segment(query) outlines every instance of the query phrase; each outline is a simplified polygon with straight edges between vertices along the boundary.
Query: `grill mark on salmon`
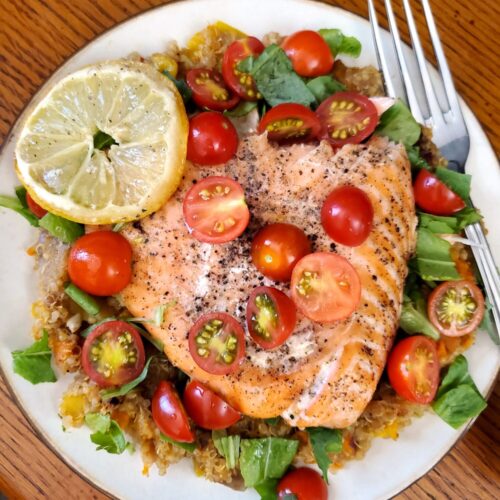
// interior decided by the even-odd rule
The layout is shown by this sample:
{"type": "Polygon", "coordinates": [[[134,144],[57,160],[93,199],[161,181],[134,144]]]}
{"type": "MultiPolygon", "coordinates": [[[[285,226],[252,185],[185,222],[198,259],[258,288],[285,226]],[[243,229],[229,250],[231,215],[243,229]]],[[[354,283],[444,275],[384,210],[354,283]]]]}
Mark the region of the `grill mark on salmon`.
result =
{"type": "Polygon", "coordinates": [[[245,414],[258,418],[282,416],[292,425],[303,427],[311,426],[346,427],[356,420],[370,401],[384,367],[397,327],[408,260],[414,251],[416,221],[409,163],[404,148],[383,138],[374,137],[365,145],[346,145],[334,155],[326,142],[317,146],[301,144],[281,148],[270,145],[265,136],[250,136],[240,142],[236,158],[224,166],[202,169],[189,167],[178,191],[159,212],[123,229],[123,234],[133,242],[139,237],[143,242],[134,246],[133,279],[122,294],[125,305],[136,316],[152,317],[157,306],[175,299],[177,304],[168,310],[162,327],[146,324],[153,335],[163,341],[167,357],[184,372],[206,384],[245,414]],[[361,299],[357,310],[347,319],[330,324],[316,324],[300,316],[296,331],[284,345],[274,351],[264,351],[247,336],[246,358],[237,372],[224,376],[210,375],[199,368],[189,354],[187,336],[190,327],[201,314],[220,310],[233,315],[243,323],[248,296],[255,286],[268,285],[287,291],[287,285],[277,284],[260,275],[250,261],[250,246],[253,236],[261,226],[274,222],[289,222],[300,226],[310,237],[314,251],[334,251],[348,259],[358,272],[362,285],[361,299]],[[210,245],[199,242],[190,237],[182,217],[182,200],[194,181],[210,175],[226,175],[238,181],[243,186],[252,216],[249,227],[239,239],[224,245],[210,245]],[[321,227],[320,211],[323,201],[334,187],[346,184],[357,186],[366,192],[374,207],[373,231],[361,246],[353,248],[333,243],[321,227]]]}

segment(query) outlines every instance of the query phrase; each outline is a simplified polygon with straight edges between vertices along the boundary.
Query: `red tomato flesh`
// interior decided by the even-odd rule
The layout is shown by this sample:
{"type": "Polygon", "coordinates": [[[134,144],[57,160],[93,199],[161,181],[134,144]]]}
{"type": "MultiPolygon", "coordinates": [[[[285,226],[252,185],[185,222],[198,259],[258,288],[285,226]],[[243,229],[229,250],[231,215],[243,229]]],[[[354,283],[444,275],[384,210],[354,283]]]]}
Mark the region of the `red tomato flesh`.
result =
{"type": "Polygon", "coordinates": [[[286,281],[290,280],[293,268],[300,259],[311,252],[311,246],[307,237],[303,231],[295,225],[283,223],[275,223],[267,226],[260,230],[254,238],[252,243],[251,252],[251,257],[254,264],[259,271],[267,277],[276,281],[286,281]]]}
{"type": "Polygon", "coordinates": [[[253,290],[248,301],[246,314],[248,330],[253,340],[264,349],[273,349],[283,344],[293,332],[296,324],[296,307],[292,300],[283,292],[273,287],[262,286],[253,290]]]}
{"type": "Polygon", "coordinates": [[[216,375],[224,375],[236,371],[243,359],[245,351],[245,337],[244,330],[236,319],[225,313],[216,312],[207,314],[199,318],[190,330],[188,336],[189,350],[195,362],[204,370],[209,373],[216,375]]]}
{"type": "Polygon", "coordinates": [[[85,340],[82,350],[81,358],[82,368],[89,378],[101,387],[121,386],[137,378],[144,368],[145,360],[145,353],[143,343],[139,333],[132,325],[123,321],[108,321],[96,327],[85,340]]]}
{"type": "Polygon", "coordinates": [[[228,87],[242,99],[250,101],[256,101],[262,97],[257,88],[254,79],[250,74],[239,71],[236,67],[239,62],[250,56],[258,56],[263,52],[264,46],[261,41],[254,37],[247,37],[233,42],[229,45],[224,54],[222,66],[222,75],[228,87]]]}
{"type": "Polygon", "coordinates": [[[213,70],[201,68],[197,68],[188,71],[186,75],[186,82],[193,93],[193,99],[198,106],[202,108],[207,108],[216,111],[223,111],[235,107],[239,100],[238,96],[233,94],[228,90],[222,77],[219,73],[213,70]]]}
{"type": "Polygon", "coordinates": [[[355,269],[345,258],[333,253],[320,253],[308,254],[299,261],[293,270],[291,284],[291,291],[292,297],[298,309],[308,318],[317,322],[331,322],[344,319],[354,312],[358,305],[361,293],[361,285],[359,277],[355,269]]]}
{"type": "Polygon", "coordinates": [[[485,303],[483,295],[481,291],[477,285],[471,281],[465,280],[460,281],[452,281],[442,283],[431,292],[428,301],[428,315],[431,322],[443,335],[457,337],[471,333],[477,329],[481,323],[485,312],[485,303]]]}
{"type": "Polygon", "coordinates": [[[277,489],[278,499],[284,499],[288,496],[295,495],[296,500],[328,500],[328,489],[326,484],[322,477],[317,471],[306,467],[302,467],[291,471],[282,478],[278,484],[277,489]]]}
{"type": "Polygon", "coordinates": [[[152,416],[155,423],[162,433],[175,441],[189,443],[194,442],[195,436],[191,429],[187,415],[177,392],[171,381],[161,381],[158,385],[152,399],[151,406],[152,416]]]}
{"type": "Polygon", "coordinates": [[[296,32],[285,39],[282,45],[283,49],[292,62],[293,68],[300,76],[307,77],[314,77],[328,74],[331,70],[334,62],[334,58],[328,45],[321,35],[314,31],[308,30],[296,32]]]}
{"type": "Polygon", "coordinates": [[[47,214],[47,211],[35,202],[28,192],[26,192],[26,202],[30,211],[38,218],[42,218],[43,216],[47,214]]]}
{"type": "Polygon", "coordinates": [[[436,345],[434,341],[422,335],[416,335],[404,339],[397,343],[388,356],[387,371],[390,383],[399,396],[409,401],[421,404],[429,404],[434,398],[438,388],[440,368],[436,345]]]}
{"type": "Polygon", "coordinates": [[[193,380],[186,386],[183,397],[184,406],[188,414],[196,425],[205,429],[216,430],[226,429],[240,420],[242,414],[234,409],[219,396],[199,382],[193,380]]]}
{"type": "Polygon", "coordinates": [[[271,108],[263,117],[259,124],[258,129],[259,134],[267,132],[269,140],[282,142],[285,141],[302,140],[306,141],[316,138],[320,130],[321,126],[319,120],[313,111],[303,105],[294,103],[284,103],[271,108]]]}
{"type": "Polygon", "coordinates": [[[333,147],[338,148],[349,143],[355,144],[359,143],[373,133],[378,122],[378,116],[376,108],[369,98],[354,92],[337,92],[323,101],[317,109],[316,113],[321,123],[321,127],[320,138],[328,140],[333,147]]]}
{"type": "Polygon", "coordinates": [[[191,117],[188,137],[187,152],[187,159],[192,162],[199,165],[206,166],[218,165],[228,162],[236,153],[239,141],[237,132],[233,124],[224,116],[220,113],[214,112],[203,112],[191,117]]]}
{"type": "Polygon", "coordinates": [[[435,215],[451,215],[463,209],[466,205],[463,199],[450,189],[440,180],[436,176],[425,169],[421,169],[414,183],[414,192],[416,204],[424,211],[435,215]]]}
{"type": "Polygon", "coordinates": [[[193,237],[202,242],[218,244],[229,242],[241,235],[248,225],[250,213],[245,201],[243,189],[236,181],[226,177],[212,176],[208,177],[193,185],[186,195],[183,204],[183,210],[185,221],[193,237]]]}
{"type": "Polygon", "coordinates": [[[74,284],[86,292],[98,296],[107,296],[117,294],[127,286],[131,279],[132,272],[131,268],[132,254],[132,248],[127,239],[117,232],[109,231],[96,231],[78,238],[71,248],[68,260],[68,273],[71,280],[74,284]]]}
{"type": "Polygon", "coordinates": [[[321,214],[321,219],[323,227],[328,235],[336,242],[348,246],[359,246],[365,241],[371,231],[373,223],[373,208],[370,200],[363,190],[352,186],[343,186],[334,189],[326,199],[322,207],[321,214]]]}

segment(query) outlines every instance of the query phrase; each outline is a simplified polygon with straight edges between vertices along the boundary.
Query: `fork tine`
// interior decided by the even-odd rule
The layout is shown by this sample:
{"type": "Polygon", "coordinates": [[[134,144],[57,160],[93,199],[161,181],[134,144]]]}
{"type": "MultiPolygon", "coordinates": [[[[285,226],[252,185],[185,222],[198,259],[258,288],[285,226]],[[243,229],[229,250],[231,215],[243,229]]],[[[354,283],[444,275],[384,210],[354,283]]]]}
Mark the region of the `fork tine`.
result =
{"type": "Polygon", "coordinates": [[[462,117],[461,111],[456,90],[453,81],[452,77],[440,39],[431,9],[430,5],[428,0],[422,0],[423,8],[435,54],[438,62],[439,71],[442,78],[448,102],[449,105],[453,114],[458,117],[462,117]]]}
{"type": "Polygon", "coordinates": [[[383,74],[386,91],[389,97],[397,98],[397,95],[392,78],[390,74],[388,63],[386,58],[382,41],[382,37],[380,28],[378,24],[377,16],[373,1],[374,0],[368,0],[368,5],[369,17],[371,25],[372,33],[375,45],[378,63],[381,69],[383,74]]]}
{"type": "Polygon", "coordinates": [[[393,44],[397,57],[400,75],[404,83],[403,87],[406,94],[406,102],[409,106],[414,116],[419,123],[423,122],[422,112],[416,96],[413,84],[411,80],[403,50],[396,19],[393,10],[391,0],[385,0],[385,4],[388,18],[390,31],[392,35],[393,44]]]}
{"type": "Polygon", "coordinates": [[[430,116],[424,116],[424,121],[426,125],[433,126],[444,126],[444,120],[442,111],[438,102],[427,66],[426,60],[414,19],[409,0],[403,0],[403,4],[409,28],[412,44],[416,55],[418,64],[421,74],[424,88],[430,112],[430,116]]]}

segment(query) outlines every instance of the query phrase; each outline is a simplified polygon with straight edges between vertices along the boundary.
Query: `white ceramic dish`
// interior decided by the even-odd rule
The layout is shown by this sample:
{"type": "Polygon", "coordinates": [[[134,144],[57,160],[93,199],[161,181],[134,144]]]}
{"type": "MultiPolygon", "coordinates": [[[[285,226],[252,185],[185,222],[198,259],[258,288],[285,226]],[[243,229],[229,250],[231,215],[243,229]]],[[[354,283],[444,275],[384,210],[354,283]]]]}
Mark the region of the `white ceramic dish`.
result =
{"type": "MultiPolygon", "coordinates": [[[[254,491],[237,492],[218,484],[211,483],[195,475],[189,459],[171,467],[166,476],[160,477],[153,467],[148,478],[141,474],[142,464],[138,451],[132,456],[127,453],[118,456],[96,451],[85,428],[63,431],[57,414],[58,400],[71,378],[65,375],[55,384],[33,385],[12,373],[11,351],[29,345],[31,327],[30,306],[34,298],[32,259],[26,255],[25,249],[34,242],[35,233],[25,221],[15,214],[1,209],[0,214],[0,309],[3,313],[0,323],[0,363],[6,379],[24,411],[40,434],[72,467],[97,486],[117,497],[131,499],[160,497],[177,499],[202,498],[223,500],[259,497],[254,491]]],[[[270,31],[287,33],[306,28],[338,27],[348,34],[357,36],[364,44],[361,59],[347,63],[361,65],[375,62],[368,22],[348,12],[317,2],[305,0],[193,0],[174,3],[149,11],[114,28],[96,39],[68,60],[48,81],[45,86],[84,65],[102,60],[122,57],[134,51],[146,54],[161,50],[171,38],[182,44],[195,32],[211,22],[221,19],[251,34],[260,36],[270,31]]],[[[331,489],[336,499],[377,499],[388,498],[399,492],[428,471],[446,454],[465,430],[454,431],[438,418],[429,413],[404,430],[398,441],[376,439],[363,461],[350,463],[331,478],[331,489]]],[[[474,174],[472,195],[484,215],[490,231],[489,237],[496,259],[500,263],[500,225],[497,212],[500,189],[500,170],[494,154],[479,124],[469,109],[464,104],[464,112],[471,136],[471,149],[467,169],[474,174]]],[[[500,361],[499,353],[484,331],[479,334],[476,343],[467,353],[472,375],[482,393],[487,395],[495,379],[500,361]]],[[[0,160],[0,189],[2,193],[10,194],[18,183],[13,170],[13,153],[17,130],[16,125],[5,143],[0,160]]]]}

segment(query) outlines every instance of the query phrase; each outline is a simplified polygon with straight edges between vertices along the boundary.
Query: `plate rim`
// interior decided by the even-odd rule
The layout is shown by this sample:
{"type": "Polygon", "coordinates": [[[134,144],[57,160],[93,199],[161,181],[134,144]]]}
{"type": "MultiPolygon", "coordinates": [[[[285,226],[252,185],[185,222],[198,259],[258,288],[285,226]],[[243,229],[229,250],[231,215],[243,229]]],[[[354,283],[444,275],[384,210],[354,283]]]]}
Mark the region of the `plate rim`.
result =
{"type": "MultiPolygon", "coordinates": [[[[96,41],[121,26],[153,11],[168,8],[171,4],[190,3],[195,3],[199,0],[167,0],[167,3],[149,7],[113,24],[94,37],[88,40],[80,47],[65,58],[37,87],[30,97],[19,111],[0,146],[0,157],[2,156],[5,148],[11,143],[18,127],[22,124],[26,111],[43,92],[48,82],[58,74],[66,64],[70,60],[96,41]]],[[[112,499],[121,500],[99,483],[93,480],[82,471],[78,467],[72,460],[54,446],[49,438],[30,416],[21,401],[6,375],[6,371],[0,362],[0,375],[6,386],[12,400],[28,423],[35,436],[61,461],[80,478],[93,488],[112,499]]],[[[403,488],[393,494],[389,499],[394,498],[408,489],[425,476],[448,456],[460,441],[461,442],[480,415],[478,415],[466,425],[445,453],[429,466],[422,474],[415,478],[403,488]]],[[[322,4],[359,20],[368,21],[365,17],[336,5],[332,4],[327,0],[298,0],[300,1],[322,4]]],[[[490,149],[496,154],[490,139],[484,130],[483,126],[468,103],[459,94],[459,98],[463,101],[479,124],[490,149]]],[[[500,378],[500,366],[497,365],[497,370],[485,397],[487,402],[493,393],[500,378]]],[[[427,64],[437,67],[426,59],[427,64]]]]}

